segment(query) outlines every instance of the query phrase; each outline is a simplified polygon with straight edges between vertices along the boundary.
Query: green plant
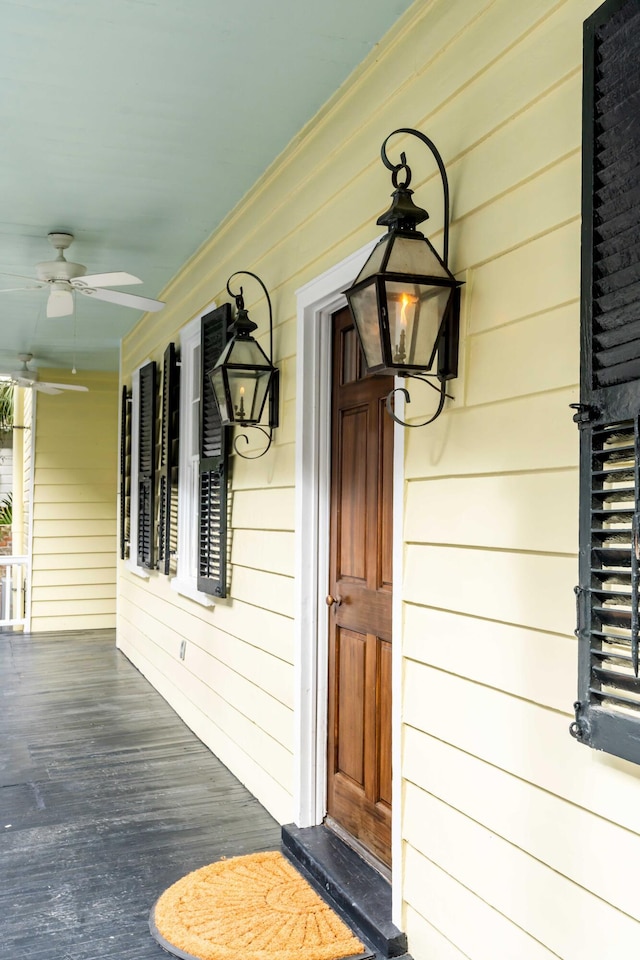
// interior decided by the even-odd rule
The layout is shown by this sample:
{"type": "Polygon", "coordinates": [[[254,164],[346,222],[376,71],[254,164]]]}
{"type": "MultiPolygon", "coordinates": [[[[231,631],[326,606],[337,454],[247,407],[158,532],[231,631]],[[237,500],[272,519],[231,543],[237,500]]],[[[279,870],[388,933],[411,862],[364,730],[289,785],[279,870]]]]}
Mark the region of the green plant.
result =
{"type": "Polygon", "coordinates": [[[9,383],[0,385],[0,432],[7,432],[11,430],[13,426],[14,402],[14,390],[13,385],[9,383]]]}
{"type": "Polygon", "coordinates": [[[0,503],[0,526],[12,525],[12,494],[10,491],[0,503]]]}

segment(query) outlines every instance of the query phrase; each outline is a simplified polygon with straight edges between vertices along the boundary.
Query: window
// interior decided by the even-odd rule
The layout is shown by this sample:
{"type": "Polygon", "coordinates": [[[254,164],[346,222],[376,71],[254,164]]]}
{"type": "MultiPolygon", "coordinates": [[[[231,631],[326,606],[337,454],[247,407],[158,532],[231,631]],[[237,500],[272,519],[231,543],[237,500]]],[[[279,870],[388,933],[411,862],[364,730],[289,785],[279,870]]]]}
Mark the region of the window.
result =
{"type": "Polygon", "coordinates": [[[129,555],[130,519],[131,440],[131,396],[126,385],[121,390],[120,431],[120,516],[119,535],[120,559],[126,559],[129,555]]]}
{"type": "Polygon", "coordinates": [[[640,72],[637,67],[640,50],[640,9],[637,0],[609,0],[585,24],[584,46],[581,402],[575,417],[581,429],[580,476],[580,584],[578,588],[579,693],[572,733],[582,743],[640,763],[639,599],[640,555],[640,126],[637,113],[640,102],[640,72]]]}
{"type": "Polygon", "coordinates": [[[161,420],[160,425],[160,440],[158,510],[158,567],[163,574],[169,575],[175,562],[176,548],[178,489],[178,448],[179,426],[178,422],[179,398],[179,370],[174,343],[170,343],[165,351],[163,363],[161,420]]]}
{"type": "MultiPolygon", "coordinates": [[[[151,435],[148,427],[150,414],[149,379],[153,378],[153,393],[155,397],[155,363],[147,362],[133,372],[131,387],[130,418],[130,497],[129,520],[129,556],[126,564],[130,571],[144,577],[148,576],[148,568],[140,563],[140,535],[142,531],[142,555],[145,553],[144,541],[149,531],[149,516],[148,511],[152,504],[147,501],[141,505],[141,491],[144,486],[143,497],[153,493],[153,487],[149,483],[149,466],[154,467],[155,457],[155,423],[151,435]],[[141,471],[141,454],[143,421],[142,410],[142,384],[143,376],[145,380],[145,403],[144,426],[147,448],[144,458],[144,469],[141,471]],[[149,439],[153,445],[153,452],[148,446],[149,439]],[[153,374],[149,370],[143,375],[144,370],[153,367],[153,374]]],[[[155,421],[155,399],[153,409],[155,421]]]]}
{"type": "Polygon", "coordinates": [[[139,370],[139,420],[138,467],[138,517],[137,560],[139,565],[148,569],[153,569],[155,565],[155,496],[156,466],[156,415],[157,403],[156,364],[152,361],[139,370]]]}
{"type": "Polygon", "coordinates": [[[183,328],[180,334],[180,438],[178,480],[178,543],[177,574],[171,585],[176,591],[206,605],[212,605],[214,596],[226,596],[226,504],[227,466],[226,431],[220,427],[215,400],[205,375],[215,361],[226,341],[230,315],[229,304],[218,310],[210,307],[183,328]],[[210,443],[218,437],[218,449],[214,459],[201,456],[201,399],[204,382],[205,388],[207,453],[215,453],[210,443]],[[202,347],[203,329],[207,340],[204,361],[202,347]],[[220,511],[220,492],[224,501],[224,510],[220,511]],[[218,560],[223,557],[222,568],[218,560]]]}

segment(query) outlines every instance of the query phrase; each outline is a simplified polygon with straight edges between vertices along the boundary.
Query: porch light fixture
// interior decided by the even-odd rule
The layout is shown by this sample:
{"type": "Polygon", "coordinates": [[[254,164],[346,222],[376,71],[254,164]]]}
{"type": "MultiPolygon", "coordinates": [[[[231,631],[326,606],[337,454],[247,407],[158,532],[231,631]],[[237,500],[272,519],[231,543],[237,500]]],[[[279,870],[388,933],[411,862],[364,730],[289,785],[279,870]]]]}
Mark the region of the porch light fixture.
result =
{"type": "Polygon", "coordinates": [[[273,348],[273,318],[271,301],[265,285],[257,275],[248,271],[237,271],[227,280],[226,291],[236,300],[236,318],[228,329],[232,336],[209,375],[223,425],[256,428],[268,438],[268,446],[257,455],[248,456],[239,450],[237,445],[241,437],[248,444],[247,434],[240,434],[234,441],[234,448],[238,454],[246,459],[256,459],[265,454],[271,445],[274,429],[278,426],[279,370],[272,364],[273,348]],[[258,325],[251,320],[245,307],[242,285],[237,293],[233,292],[230,285],[234,278],[242,274],[256,279],[264,292],[269,310],[269,355],[268,357],[252,335],[258,325]],[[268,409],[268,424],[261,423],[266,405],[268,409]]]}
{"type": "Polygon", "coordinates": [[[421,424],[408,424],[396,417],[391,406],[393,394],[400,392],[410,401],[409,392],[403,388],[391,391],[387,398],[387,410],[396,422],[406,426],[423,426],[434,421],[444,409],[446,381],[457,377],[461,281],[456,280],[448,267],[449,225],[449,188],[445,167],[437,148],[427,136],[412,128],[398,128],[387,137],[381,147],[381,157],[384,164],[392,173],[393,193],[391,206],[376,222],[388,228],[388,232],[376,245],[353,284],[345,293],[353,318],[369,373],[382,373],[421,380],[440,393],[440,401],[435,414],[421,424]],[[442,178],[444,209],[443,257],[439,256],[430,242],[416,227],[430,215],[412,201],[411,172],[402,151],[398,165],[390,162],[386,150],[388,141],[397,134],[410,134],[425,143],[434,156],[442,178]]]}

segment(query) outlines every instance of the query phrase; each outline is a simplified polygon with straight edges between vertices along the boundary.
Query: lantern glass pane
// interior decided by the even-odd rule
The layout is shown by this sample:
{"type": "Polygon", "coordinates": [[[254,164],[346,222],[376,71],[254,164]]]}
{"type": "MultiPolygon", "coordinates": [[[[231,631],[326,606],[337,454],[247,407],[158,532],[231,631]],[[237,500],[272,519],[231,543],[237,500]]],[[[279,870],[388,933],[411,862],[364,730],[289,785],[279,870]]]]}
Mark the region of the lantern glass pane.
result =
{"type": "Polygon", "coordinates": [[[229,382],[229,388],[233,410],[232,422],[242,423],[259,422],[261,417],[271,378],[271,369],[253,370],[239,370],[229,369],[227,373],[229,382]]]}
{"type": "Polygon", "coordinates": [[[431,366],[434,358],[434,349],[444,314],[452,291],[450,287],[385,281],[389,322],[389,328],[393,365],[400,367],[404,365],[421,367],[428,370],[431,366]]]}
{"type": "Polygon", "coordinates": [[[357,291],[348,293],[348,297],[368,369],[379,367],[383,362],[379,322],[378,306],[375,283],[372,283],[357,291]]]}
{"type": "Polygon", "coordinates": [[[231,421],[233,417],[228,405],[222,369],[216,365],[210,375],[212,387],[218,406],[222,422],[227,423],[231,421]]]}
{"type": "Polygon", "coordinates": [[[380,271],[383,259],[388,247],[388,242],[391,237],[388,233],[377,243],[353,284],[372,276],[380,271]]]}
{"type": "Polygon", "coordinates": [[[436,277],[449,278],[450,275],[427,240],[423,237],[415,238],[395,236],[385,272],[420,275],[428,277],[436,277]]]}
{"type": "Polygon", "coordinates": [[[224,364],[229,364],[247,366],[256,366],[271,369],[271,364],[263,351],[259,345],[252,337],[248,339],[235,339],[231,341],[229,350],[224,360],[224,364]]]}

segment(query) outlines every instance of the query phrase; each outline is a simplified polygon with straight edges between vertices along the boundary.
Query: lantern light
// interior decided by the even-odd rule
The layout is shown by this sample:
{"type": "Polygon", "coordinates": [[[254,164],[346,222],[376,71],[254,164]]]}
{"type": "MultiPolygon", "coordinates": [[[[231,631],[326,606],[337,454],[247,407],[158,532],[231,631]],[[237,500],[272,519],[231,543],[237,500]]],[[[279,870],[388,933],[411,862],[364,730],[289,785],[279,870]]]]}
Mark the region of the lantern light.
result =
{"type": "MultiPolygon", "coordinates": [[[[392,173],[393,193],[391,207],[376,221],[389,229],[374,248],[353,284],[345,293],[362,348],[368,373],[381,373],[423,380],[441,394],[436,414],[423,424],[407,424],[397,418],[391,408],[392,390],[387,399],[387,410],[397,422],[407,426],[422,426],[435,420],[444,407],[446,382],[457,376],[461,284],[448,269],[449,219],[449,192],[447,174],[441,157],[432,140],[413,128],[399,128],[391,133],[382,144],[381,157],[384,164],[392,173]],[[442,179],[444,207],[443,257],[439,256],[430,242],[416,227],[430,215],[414,203],[410,186],[412,174],[402,151],[399,164],[394,164],[388,159],[386,148],[389,139],[398,134],[411,134],[426,144],[436,160],[442,179]],[[440,381],[439,388],[428,378],[440,381]]],[[[410,398],[407,389],[398,388],[409,402],[410,398]]]]}
{"type": "Polygon", "coordinates": [[[248,443],[246,433],[234,439],[234,448],[238,454],[246,459],[256,459],[265,454],[271,445],[274,429],[278,426],[279,370],[272,364],[273,348],[273,320],[271,300],[264,284],[258,276],[248,271],[236,271],[227,282],[227,292],[235,299],[236,316],[229,329],[232,336],[220,355],[209,375],[223,425],[249,427],[260,430],[268,439],[267,447],[257,455],[248,457],[238,449],[237,442],[241,437],[248,443]],[[230,285],[232,280],[239,275],[251,276],[259,283],[265,295],[269,310],[269,357],[252,335],[258,326],[250,318],[244,302],[243,287],[239,287],[239,293],[233,293],[230,285]],[[268,424],[262,424],[265,407],[268,407],[268,424]]]}

